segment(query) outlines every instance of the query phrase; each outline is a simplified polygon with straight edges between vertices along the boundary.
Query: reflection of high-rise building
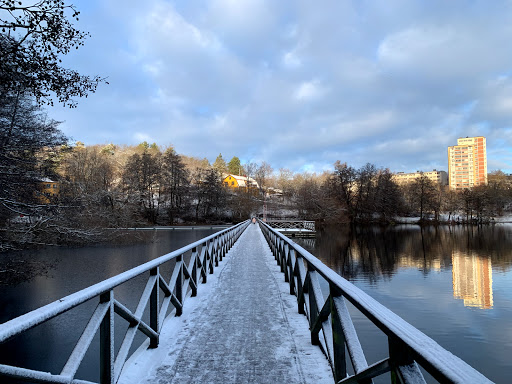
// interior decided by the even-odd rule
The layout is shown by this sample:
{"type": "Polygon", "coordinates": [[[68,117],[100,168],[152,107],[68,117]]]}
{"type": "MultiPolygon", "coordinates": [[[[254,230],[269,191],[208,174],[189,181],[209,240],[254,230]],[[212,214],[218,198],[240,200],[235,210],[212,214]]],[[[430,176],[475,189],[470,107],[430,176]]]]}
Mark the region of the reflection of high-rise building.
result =
{"type": "Polygon", "coordinates": [[[448,147],[449,187],[453,190],[459,190],[487,184],[487,168],[486,141],[485,137],[468,137],[457,139],[457,145],[448,147]]]}
{"type": "Polygon", "coordinates": [[[492,308],[493,304],[492,277],[492,266],[490,258],[480,257],[476,255],[463,253],[459,251],[454,251],[452,255],[453,291],[454,298],[463,299],[465,306],[477,307],[485,309],[492,308]]]}

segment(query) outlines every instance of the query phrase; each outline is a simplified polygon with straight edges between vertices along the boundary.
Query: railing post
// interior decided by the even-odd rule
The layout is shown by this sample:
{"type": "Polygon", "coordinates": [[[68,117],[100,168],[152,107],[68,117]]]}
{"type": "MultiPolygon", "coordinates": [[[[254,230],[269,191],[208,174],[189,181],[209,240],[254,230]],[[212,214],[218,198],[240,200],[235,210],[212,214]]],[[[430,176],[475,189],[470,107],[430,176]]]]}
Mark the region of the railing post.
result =
{"type": "Polygon", "coordinates": [[[181,308],[176,308],[176,316],[181,316],[182,314],[182,310],[184,302],[183,301],[183,262],[183,254],[180,254],[180,255],[176,257],[176,265],[177,265],[179,269],[177,278],[176,283],[176,296],[177,300],[181,303],[181,308]]]}
{"type": "Polygon", "coordinates": [[[291,295],[295,295],[295,283],[294,268],[294,264],[295,254],[295,250],[291,248],[289,252],[288,263],[289,285],[290,291],[289,291],[291,295]]]}
{"type": "Polygon", "coordinates": [[[219,247],[218,240],[217,238],[212,240],[212,248],[215,260],[215,267],[218,267],[219,265],[219,247]]]}
{"type": "Polygon", "coordinates": [[[391,370],[391,382],[394,384],[425,383],[425,381],[422,374],[414,360],[409,347],[404,342],[397,338],[389,335],[388,339],[391,370]]]}
{"type": "Polygon", "coordinates": [[[280,239],[279,240],[279,244],[278,255],[279,253],[278,260],[278,264],[280,267],[281,272],[284,272],[284,267],[283,269],[284,264],[283,259],[285,256],[285,244],[284,240],[280,239]]]}
{"type": "Polygon", "coordinates": [[[288,267],[287,269],[288,264],[290,249],[290,247],[286,242],[283,248],[283,257],[281,261],[281,272],[284,273],[285,281],[285,282],[289,282],[289,278],[288,267]]]}
{"type": "Polygon", "coordinates": [[[221,235],[218,239],[218,248],[219,260],[222,261],[225,254],[224,247],[225,240],[224,242],[225,235],[221,235]]]}
{"type": "Polygon", "coordinates": [[[100,384],[113,384],[115,380],[114,363],[114,307],[113,290],[110,290],[100,296],[100,303],[109,303],[109,308],[102,321],[100,327],[100,384]]]}
{"type": "MultiPolygon", "coordinates": [[[[157,278],[151,292],[150,301],[150,327],[159,335],[159,274],[159,267],[150,270],[150,276],[156,276],[157,278]]],[[[158,337],[150,339],[150,348],[157,348],[159,343],[159,336],[158,337]]]]}
{"type": "Polygon", "coordinates": [[[208,242],[207,247],[209,258],[208,267],[209,265],[209,274],[213,274],[214,272],[214,256],[212,240],[211,240],[209,241],[208,242]]]}
{"type": "Polygon", "coordinates": [[[319,337],[318,332],[313,332],[313,327],[319,314],[319,309],[317,305],[317,298],[315,297],[316,291],[314,286],[316,277],[316,271],[313,265],[308,262],[308,270],[307,274],[309,275],[308,282],[308,290],[307,290],[309,297],[309,319],[311,332],[311,343],[314,345],[320,345],[319,337]]]}
{"type": "Polygon", "coordinates": [[[345,345],[345,335],[343,329],[342,323],[335,305],[335,298],[339,298],[343,299],[341,290],[336,285],[331,283],[330,285],[330,304],[331,320],[333,336],[333,370],[335,381],[336,383],[343,379],[347,376],[345,345]]]}
{"type": "Polygon", "coordinates": [[[202,283],[205,284],[207,283],[207,271],[208,253],[208,249],[207,244],[203,244],[201,247],[201,256],[200,254],[201,267],[202,283]]]}
{"type": "Polygon", "coordinates": [[[194,247],[191,252],[191,257],[193,258],[192,273],[192,279],[194,283],[195,289],[193,286],[191,296],[193,297],[197,296],[198,276],[198,266],[199,268],[198,255],[197,249],[198,248],[194,247]]]}
{"type": "Polygon", "coordinates": [[[297,277],[297,294],[298,314],[305,314],[305,301],[304,294],[307,289],[307,273],[304,274],[304,270],[303,265],[303,260],[302,256],[297,255],[294,271],[297,277]],[[303,273],[304,275],[304,281],[303,278],[303,273]]]}

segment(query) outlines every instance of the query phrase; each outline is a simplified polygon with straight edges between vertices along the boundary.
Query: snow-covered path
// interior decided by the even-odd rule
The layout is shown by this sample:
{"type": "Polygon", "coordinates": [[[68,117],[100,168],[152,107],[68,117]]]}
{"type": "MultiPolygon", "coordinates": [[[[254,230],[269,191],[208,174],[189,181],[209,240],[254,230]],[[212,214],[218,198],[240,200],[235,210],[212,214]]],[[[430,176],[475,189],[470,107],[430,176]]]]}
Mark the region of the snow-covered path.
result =
{"type": "Polygon", "coordinates": [[[212,275],[208,276],[208,284],[199,286],[198,297],[186,299],[183,316],[177,318],[171,317],[164,323],[159,348],[138,352],[128,361],[119,383],[125,383],[316,383],[333,383],[331,371],[326,359],[318,347],[311,345],[306,317],[298,314],[295,297],[289,294],[287,285],[258,226],[250,225],[212,275]]]}

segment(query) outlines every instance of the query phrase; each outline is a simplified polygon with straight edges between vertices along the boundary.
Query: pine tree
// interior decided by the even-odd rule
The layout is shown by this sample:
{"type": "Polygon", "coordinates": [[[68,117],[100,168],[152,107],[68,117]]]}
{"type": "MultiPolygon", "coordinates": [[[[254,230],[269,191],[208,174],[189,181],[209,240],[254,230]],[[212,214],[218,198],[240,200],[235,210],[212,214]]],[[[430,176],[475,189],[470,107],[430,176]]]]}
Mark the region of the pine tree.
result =
{"type": "Polygon", "coordinates": [[[220,174],[226,173],[228,172],[228,168],[225,161],[222,156],[222,154],[219,154],[213,164],[213,168],[220,174]]]}
{"type": "Polygon", "coordinates": [[[228,172],[228,173],[237,175],[241,175],[244,174],[244,171],[241,165],[240,159],[238,157],[234,156],[229,162],[227,166],[228,172]]]}

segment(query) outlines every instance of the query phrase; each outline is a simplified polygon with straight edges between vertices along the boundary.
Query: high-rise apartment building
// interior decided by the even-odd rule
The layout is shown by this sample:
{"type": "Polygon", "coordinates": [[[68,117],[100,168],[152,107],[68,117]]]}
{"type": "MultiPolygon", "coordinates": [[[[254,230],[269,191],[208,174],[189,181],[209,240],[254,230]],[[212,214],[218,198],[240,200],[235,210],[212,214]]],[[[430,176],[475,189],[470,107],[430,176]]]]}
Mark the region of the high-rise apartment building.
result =
{"type": "Polygon", "coordinates": [[[486,144],[486,137],[473,137],[459,138],[455,146],[448,147],[448,156],[449,184],[451,190],[459,190],[487,184],[487,167],[486,144]]]}

